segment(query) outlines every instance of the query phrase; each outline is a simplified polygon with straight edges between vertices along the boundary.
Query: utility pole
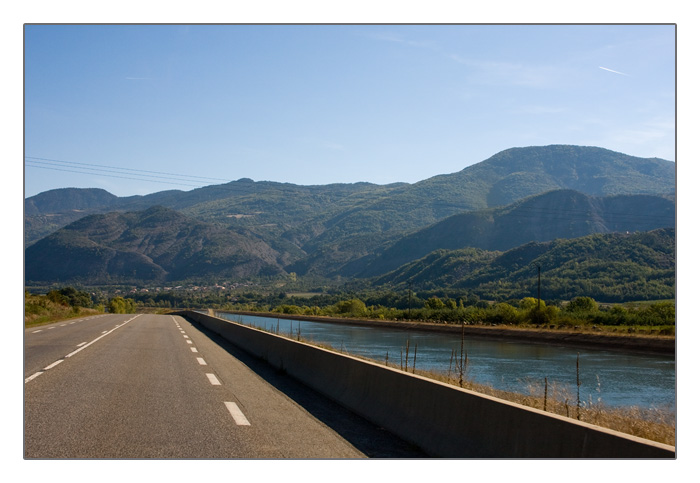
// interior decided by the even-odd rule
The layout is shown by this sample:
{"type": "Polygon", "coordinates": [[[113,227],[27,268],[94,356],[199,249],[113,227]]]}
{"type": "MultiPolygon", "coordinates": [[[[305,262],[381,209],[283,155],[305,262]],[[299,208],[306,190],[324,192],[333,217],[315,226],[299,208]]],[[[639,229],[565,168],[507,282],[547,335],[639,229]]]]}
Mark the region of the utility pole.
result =
{"type": "Polygon", "coordinates": [[[537,264],[538,276],[538,287],[537,291],[538,297],[538,302],[537,309],[538,307],[538,312],[540,311],[541,297],[541,266],[537,264]]]}

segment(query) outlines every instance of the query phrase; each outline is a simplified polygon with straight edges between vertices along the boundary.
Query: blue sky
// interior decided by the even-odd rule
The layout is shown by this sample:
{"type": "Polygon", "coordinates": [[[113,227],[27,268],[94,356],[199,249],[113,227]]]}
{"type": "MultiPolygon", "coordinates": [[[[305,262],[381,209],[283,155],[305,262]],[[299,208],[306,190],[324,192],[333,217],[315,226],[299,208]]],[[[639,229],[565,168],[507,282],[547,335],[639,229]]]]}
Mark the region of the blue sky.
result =
{"type": "Polygon", "coordinates": [[[453,173],[511,147],[556,144],[598,146],[641,157],[661,157],[675,162],[675,26],[669,25],[386,25],[24,25],[25,196],[60,187],[98,187],[122,196],[220,183],[245,177],[307,185],[367,181],[375,183],[414,182],[440,174],[453,173]]]}

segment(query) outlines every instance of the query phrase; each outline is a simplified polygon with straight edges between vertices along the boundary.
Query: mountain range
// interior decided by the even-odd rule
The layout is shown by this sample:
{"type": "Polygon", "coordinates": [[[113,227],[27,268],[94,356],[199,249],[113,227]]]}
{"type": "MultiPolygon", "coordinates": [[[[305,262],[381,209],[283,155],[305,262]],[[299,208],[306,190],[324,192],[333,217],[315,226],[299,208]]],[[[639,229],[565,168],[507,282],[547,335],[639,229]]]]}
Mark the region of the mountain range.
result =
{"type": "Polygon", "coordinates": [[[44,192],[25,200],[25,278],[27,282],[98,282],[212,279],[223,277],[264,277],[288,274],[346,278],[379,276],[441,249],[476,248],[489,251],[505,251],[526,243],[575,238],[597,233],[645,231],[675,227],[675,163],[655,158],[639,158],[595,147],[557,145],[509,149],[453,174],[440,175],[414,184],[400,183],[385,185],[363,183],[310,186],[244,179],[187,191],[170,190],[143,196],[117,197],[103,190],[68,188],[44,192]]]}
{"type": "Polygon", "coordinates": [[[542,298],[568,300],[578,296],[589,296],[601,302],[621,302],[633,300],[671,299],[675,297],[675,229],[666,228],[636,233],[599,233],[571,239],[557,239],[546,242],[530,242],[504,252],[468,248],[453,250],[438,249],[419,259],[410,262],[373,280],[374,287],[391,287],[395,290],[409,288],[426,291],[466,291],[480,297],[493,300],[517,299],[533,295],[536,286],[537,268],[540,269],[542,298]]]}
{"type": "Polygon", "coordinates": [[[366,257],[353,264],[357,267],[364,265],[357,274],[364,277],[375,276],[395,269],[404,264],[422,257],[435,250],[473,247],[488,250],[505,251],[533,241],[542,242],[561,238],[570,239],[597,233],[649,231],[658,228],[675,226],[675,202],[663,197],[647,195],[622,195],[603,197],[593,197],[571,190],[556,190],[533,196],[504,207],[457,214],[401,238],[394,244],[374,256],[366,257]]]}

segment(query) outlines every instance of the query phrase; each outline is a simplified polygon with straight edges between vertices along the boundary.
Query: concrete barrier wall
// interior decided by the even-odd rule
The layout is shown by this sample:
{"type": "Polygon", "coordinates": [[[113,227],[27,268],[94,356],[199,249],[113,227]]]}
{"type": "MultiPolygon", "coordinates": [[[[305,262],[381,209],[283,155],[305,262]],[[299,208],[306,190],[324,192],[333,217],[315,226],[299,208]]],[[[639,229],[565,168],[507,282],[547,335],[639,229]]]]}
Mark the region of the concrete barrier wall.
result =
{"type": "Polygon", "coordinates": [[[262,359],[351,410],[421,448],[429,454],[438,457],[471,458],[495,457],[500,458],[675,458],[675,447],[656,443],[487,396],[381,365],[334,352],[211,316],[189,311],[181,313],[253,355],[262,359]]]}

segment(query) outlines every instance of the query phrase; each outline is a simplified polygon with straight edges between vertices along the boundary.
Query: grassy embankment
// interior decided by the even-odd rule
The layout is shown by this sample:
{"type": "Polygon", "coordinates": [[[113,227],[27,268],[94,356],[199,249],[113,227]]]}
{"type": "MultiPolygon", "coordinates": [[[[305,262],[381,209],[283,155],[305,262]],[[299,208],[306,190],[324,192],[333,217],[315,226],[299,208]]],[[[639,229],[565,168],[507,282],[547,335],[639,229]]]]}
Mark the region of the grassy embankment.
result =
{"type": "Polygon", "coordinates": [[[245,311],[236,310],[224,312],[275,318],[285,317],[289,319],[401,329],[440,332],[458,334],[463,330],[467,336],[497,339],[506,339],[524,342],[564,345],[575,347],[622,350],[646,353],[675,354],[675,326],[643,325],[596,325],[582,317],[573,323],[569,320],[537,325],[527,323],[523,318],[517,323],[489,323],[485,322],[469,323],[462,327],[462,323],[423,319],[379,319],[364,315],[359,317],[349,314],[335,313],[331,315],[305,315],[275,312],[245,311]]]}
{"type": "Polygon", "coordinates": [[[380,322],[395,322],[421,324],[439,324],[455,327],[463,323],[468,326],[487,327],[496,326],[520,330],[553,331],[581,333],[585,332],[642,335],[664,338],[675,338],[675,301],[671,300],[640,302],[629,302],[622,304],[600,304],[589,297],[576,297],[570,301],[548,305],[544,302],[528,296],[518,301],[502,302],[498,303],[479,300],[467,301],[444,298],[431,297],[419,303],[413,308],[398,308],[375,304],[373,299],[352,298],[318,306],[305,304],[308,299],[299,298],[297,293],[295,298],[287,298],[277,305],[250,303],[218,308],[231,311],[272,312],[285,315],[364,319],[380,322]]]}
{"type": "Polygon", "coordinates": [[[60,289],[49,290],[47,294],[32,294],[25,290],[24,322],[26,327],[48,324],[63,320],[98,314],[104,314],[107,309],[111,313],[166,313],[168,309],[158,308],[137,307],[133,299],[116,296],[109,299],[101,298],[96,301],[86,292],[77,290],[72,287],[65,287],[60,289]]]}
{"type": "Polygon", "coordinates": [[[24,319],[25,327],[30,327],[52,323],[63,320],[104,313],[104,308],[88,308],[61,303],[50,300],[46,295],[32,295],[25,292],[25,302],[24,319]]]}

